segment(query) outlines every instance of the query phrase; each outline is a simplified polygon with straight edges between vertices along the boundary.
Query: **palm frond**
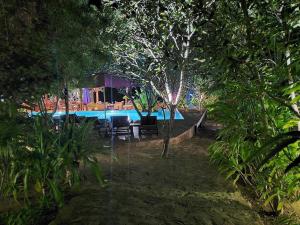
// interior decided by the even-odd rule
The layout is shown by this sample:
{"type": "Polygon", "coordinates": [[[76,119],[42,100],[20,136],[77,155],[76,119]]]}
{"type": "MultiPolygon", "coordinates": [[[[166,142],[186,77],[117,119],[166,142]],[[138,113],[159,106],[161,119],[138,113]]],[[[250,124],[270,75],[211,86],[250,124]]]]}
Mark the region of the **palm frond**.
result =
{"type": "Polygon", "coordinates": [[[263,165],[278,153],[284,149],[286,147],[293,143],[294,143],[300,139],[296,137],[292,137],[292,138],[287,139],[278,144],[275,148],[272,149],[270,153],[266,156],[262,162],[261,162],[259,167],[261,167],[263,165]]]}
{"type": "Polygon", "coordinates": [[[285,173],[289,172],[291,169],[299,165],[300,163],[300,156],[298,156],[293,162],[289,164],[285,170],[285,173]]]}

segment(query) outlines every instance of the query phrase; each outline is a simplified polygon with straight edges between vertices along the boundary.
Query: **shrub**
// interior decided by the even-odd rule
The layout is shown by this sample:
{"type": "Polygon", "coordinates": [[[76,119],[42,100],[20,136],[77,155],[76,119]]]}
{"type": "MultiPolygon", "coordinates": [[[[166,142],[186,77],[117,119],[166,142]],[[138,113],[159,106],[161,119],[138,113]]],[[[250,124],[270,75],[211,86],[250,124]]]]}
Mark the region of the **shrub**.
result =
{"type": "Polygon", "coordinates": [[[71,123],[67,126],[63,126],[59,132],[55,129],[54,122],[46,115],[39,116],[32,118],[20,113],[11,105],[1,105],[0,134],[1,139],[0,146],[0,170],[1,180],[0,187],[1,195],[9,199],[13,199],[26,208],[32,205],[39,206],[40,208],[56,206],[61,207],[64,201],[64,192],[74,185],[78,185],[81,181],[80,164],[89,166],[94,171],[99,183],[103,182],[100,168],[96,160],[92,155],[92,148],[86,145],[86,139],[91,127],[89,124],[83,125],[78,125],[71,123]]]}

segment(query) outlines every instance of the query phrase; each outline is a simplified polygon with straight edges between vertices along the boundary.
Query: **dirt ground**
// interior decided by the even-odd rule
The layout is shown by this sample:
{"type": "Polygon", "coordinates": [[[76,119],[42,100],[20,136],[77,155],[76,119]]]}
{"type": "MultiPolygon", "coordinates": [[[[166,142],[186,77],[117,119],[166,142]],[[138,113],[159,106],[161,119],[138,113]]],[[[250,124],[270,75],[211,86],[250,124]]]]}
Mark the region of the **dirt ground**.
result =
{"type": "Polygon", "coordinates": [[[94,178],[89,174],[89,179],[79,190],[75,190],[67,203],[59,212],[56,218],[50,225],[263,225],[262,221],[257,213],[235,188],[218,173],[215,167],[210,164],[206,150],[213,139],[209,132],[204,131],[202,134],[172,148],[168,159],[160,159],[161,149],[149,147],[142,149],[136,149],[127,142],[106,149],[106,154],[97,155],[102,166],[104,175],[107,182],[105,188],[97,185],[94,178]]]}

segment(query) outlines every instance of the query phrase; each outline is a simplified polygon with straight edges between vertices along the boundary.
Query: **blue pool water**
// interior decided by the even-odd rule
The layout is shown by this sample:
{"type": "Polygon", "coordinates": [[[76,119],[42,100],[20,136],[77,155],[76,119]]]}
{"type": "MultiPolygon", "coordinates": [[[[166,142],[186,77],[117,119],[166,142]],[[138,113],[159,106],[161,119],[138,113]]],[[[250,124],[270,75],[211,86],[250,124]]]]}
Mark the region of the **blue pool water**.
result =
{"type": "MultiPolygon", "coordinates": [[[[105,115],[105,111],[80,111],[72,112],[71,110],[70,114],[76,114],[77,116],[92,117],[97,117],[100,119],[105,119],[105,117],[106,117],[109,121],[111,116],[128,116],[130,121],[131,120],[133,121],[140,120],[140,118],[136,110],[107,110],[105,115]]],[[[151,113],[151,115],[156,116],[158,120],[164,120],[163,110],[159,110],[159,111],[151,113]]],[[[176,120],[180,120],[184,119],[180,112],[177,109],[175,113],[175,118],[176,120]]],[[[58,117],[65,114],[65,112],[57,112],[52,116],[54,117],[58,117]]],[[[170,118],[170,112],[167,110],[165,110],[165,118],[168,119],[170,118]]],[[[32,115],[37,115],[40,113],[34,112],[33,111],[32,115]]],[[[143,116],[148,114],[146,112],[142,112],[143,116]]]]}

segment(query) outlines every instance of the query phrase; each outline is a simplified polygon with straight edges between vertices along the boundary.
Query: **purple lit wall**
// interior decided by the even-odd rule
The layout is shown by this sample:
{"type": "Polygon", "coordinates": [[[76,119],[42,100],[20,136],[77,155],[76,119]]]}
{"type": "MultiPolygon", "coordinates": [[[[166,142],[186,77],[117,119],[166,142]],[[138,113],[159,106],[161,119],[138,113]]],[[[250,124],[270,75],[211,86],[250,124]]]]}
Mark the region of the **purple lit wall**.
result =
{"type": "Polygon", "coordinates": [[[109,87],[118,89],[123,88],[130,87],[134,87],[135,85],[129,80],[127,80],[122,78],[110,75],[105,75],[105,87],[109,87]]]}

